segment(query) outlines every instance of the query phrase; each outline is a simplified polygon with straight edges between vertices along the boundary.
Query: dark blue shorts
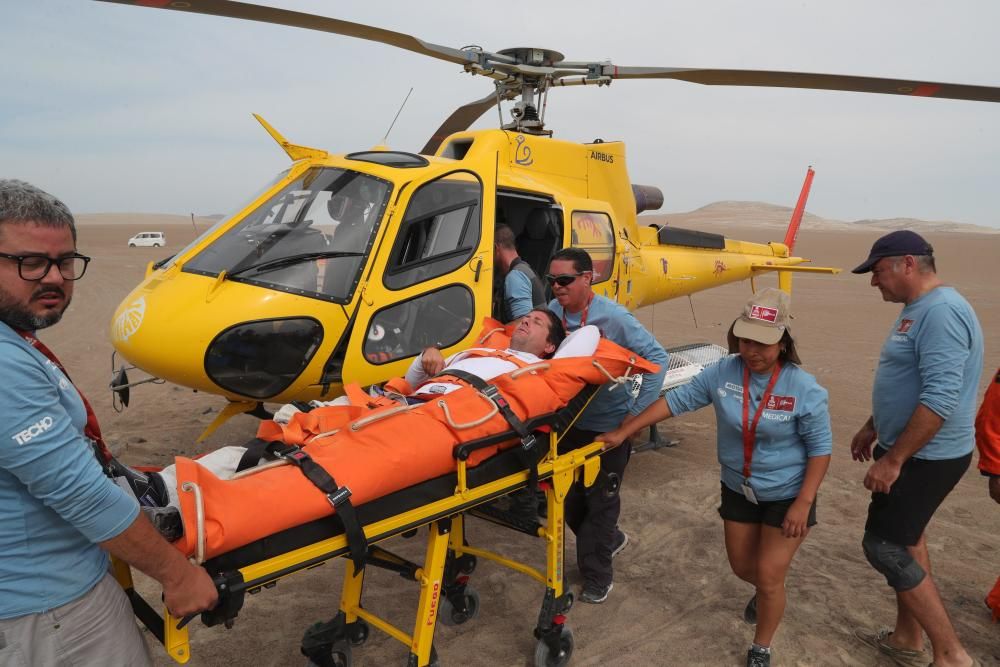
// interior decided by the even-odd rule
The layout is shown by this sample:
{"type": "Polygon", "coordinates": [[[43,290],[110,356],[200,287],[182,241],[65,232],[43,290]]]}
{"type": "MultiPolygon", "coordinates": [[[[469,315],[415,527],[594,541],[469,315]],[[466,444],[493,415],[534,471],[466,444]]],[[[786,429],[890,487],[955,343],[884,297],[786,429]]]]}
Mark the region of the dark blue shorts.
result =
{"type": "MultiPolygon", "coordinates": [[[[935,511],[969,468],[972,452],[964,456],[952,459],[936,460],[926,460],[912,457],[903,464],[900,475],[888,493],[872,493],[865,530],[883,539],[904,546],[913,546],[918,542],[935,511]]],[[[874,451],[874,460],[881,458],[888,451],[877,445],[874,451]]]]}
{"type": "MultiPolygon", "coordinates": [[[[746,523],[765,524],[773,527],[780,528],[788,510],[795,498],[784,499],[775,501],[759,501],[757,505],[747,500],[743,494],[732,490],[721,482],[721,504],[718,510],[721,517],[725,520],[746,523]]],[[[810,509],[806,525],[810,527],[817,523],[816,514],[816,501],[814,501],[810,509]]]]}

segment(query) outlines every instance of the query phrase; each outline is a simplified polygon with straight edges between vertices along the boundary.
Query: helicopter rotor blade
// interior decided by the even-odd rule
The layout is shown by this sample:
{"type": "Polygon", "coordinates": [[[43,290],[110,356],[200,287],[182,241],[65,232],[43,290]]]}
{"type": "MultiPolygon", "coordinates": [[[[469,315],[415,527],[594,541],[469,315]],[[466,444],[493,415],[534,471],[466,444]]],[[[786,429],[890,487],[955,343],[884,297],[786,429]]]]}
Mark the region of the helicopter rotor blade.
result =
{"type": "Polygon", "coordinates": [[[427,42],[406,34],[353,22],[283,9],[227,0],[186,0],[182,3],[169,0],[97,0],[102,2],[172,10],[276,24],[344,35],[386,44],[461,65],[477,62],[479,58],[477,54],[427,42]]]}
{"type": "MultiPolygon", "coordinates": [[[[454,111],[435,132],[419,153],[425,155],[433,155],[445,138],[454,133],[466,130],[491,107],[498,102],[496,93],[492,93],[481,99],[465,104],[454,111]]],[[[508,97],[501,93],[501,98],[508,97]]]]}
{"type": "Polygon", "coordinates": [[[1000,102],[1000,88],[996,87],[856,76],[758,70],[704,69],[643,67],[622,67],[606,64],[601,67],[602,74],[613,79],[642,79],[659,78],[676,79],[704,85],[749,86],[795,88],[889,94],[991,102],[1000,102]]]}

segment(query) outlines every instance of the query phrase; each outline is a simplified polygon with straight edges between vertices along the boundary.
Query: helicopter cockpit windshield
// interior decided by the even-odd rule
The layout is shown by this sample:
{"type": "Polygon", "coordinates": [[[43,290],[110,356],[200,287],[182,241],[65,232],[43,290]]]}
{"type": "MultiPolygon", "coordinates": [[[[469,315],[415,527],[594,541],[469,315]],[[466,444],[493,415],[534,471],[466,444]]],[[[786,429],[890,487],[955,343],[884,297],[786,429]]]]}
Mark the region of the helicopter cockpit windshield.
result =
{"type": "Polygon", "coordinates": [[[307,171],[260,206],[184,265],[183,271],[216,277],[224,270],[228,279],[341,303],[350,300],[379,222],[383,217],[392,183],[356,171],[334,168],[315,168],[307,171]]]}

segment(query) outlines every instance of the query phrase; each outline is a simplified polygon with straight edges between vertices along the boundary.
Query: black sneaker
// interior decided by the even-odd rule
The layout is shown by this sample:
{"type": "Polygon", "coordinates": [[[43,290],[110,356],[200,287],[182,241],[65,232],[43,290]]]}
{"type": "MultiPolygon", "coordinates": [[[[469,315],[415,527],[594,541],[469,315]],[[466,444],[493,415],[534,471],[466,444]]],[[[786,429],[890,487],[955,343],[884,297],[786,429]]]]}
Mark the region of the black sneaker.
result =
{"type": "Polygon", "coordinates": [[[743,613],[743,618],[746,623],[753,625],[757,624],[757,597],[756,593],[749,601],[746,606],[743,613]]]}
{"type": "Polygon", "coordinates": [[[113,477],[124,481],[142,507],[162,507],[168,504],[168,497],[165,484],[158,473],[143,473],[127,466],[116,459],[112,459],[108,466],[113,477]]]}
{"type": "Polygon", "coordinates": [[[614,558],[626,548],[630,541],[628,535],[619,529],[616,529],[616,538],[611,553],[611,557],[614,558]]]}
{"type": "Polygon", "coordinates": [[[754,645],[748,650],[746,663],[746,667],[770,667],[770,659],[771,655],[770,650],[754,645]]]}
{"type": "Polygon", "coordinates": [[[613,587],[613,583],[603,586],[591,583],[585,583],[582,589],[579,599],[583,602],[591,604],[601,604],[606,600],[613,587]]]}
{"type": "Polygon", "coordinates": [[[183,524],[178,508],[172,506],[164,507],[152,507],[144,506],[140,508],[160,534],[169,542],[177,541],[183,534],[183,524]]]}

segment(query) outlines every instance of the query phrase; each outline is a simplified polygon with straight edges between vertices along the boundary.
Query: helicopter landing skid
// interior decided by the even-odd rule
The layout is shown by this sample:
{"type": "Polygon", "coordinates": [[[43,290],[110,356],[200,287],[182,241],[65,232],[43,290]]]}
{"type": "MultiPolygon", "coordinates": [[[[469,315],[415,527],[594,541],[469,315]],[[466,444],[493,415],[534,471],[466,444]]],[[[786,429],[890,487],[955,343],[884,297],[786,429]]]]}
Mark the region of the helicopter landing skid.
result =
{"type": "Polygon", "coordinates": [[[231,418],[240,414],[250,414],[260,417],[263,410],[263,403],[256,401],[230,401],[219,413],[197,438],[196,442],[202,442],[210,436],[214,431],[231,418]]]}
{"type": "Polygon", "coordinates": [[[661,438],[657,429],[657,425],[654,424],[649,427],[649,439],[645,442],[639,443],[632,446],[632,454],[648,451],[653,451],[664,448],[671,448],[680,445],[680,439],[665,439],[661,438]]]}

